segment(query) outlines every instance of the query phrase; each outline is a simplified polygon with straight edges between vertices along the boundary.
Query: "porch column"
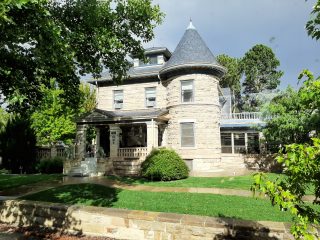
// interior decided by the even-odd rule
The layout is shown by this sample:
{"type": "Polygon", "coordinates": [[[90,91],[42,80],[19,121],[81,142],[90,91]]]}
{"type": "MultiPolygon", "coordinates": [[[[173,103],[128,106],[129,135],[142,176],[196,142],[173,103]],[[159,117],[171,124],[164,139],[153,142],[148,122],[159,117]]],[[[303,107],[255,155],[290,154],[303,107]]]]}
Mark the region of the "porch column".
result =
{"type": "Polygon", "coordinates": [[[234,141],[234,134],[232,131],[231,136],[231,142],[232,150],[232,154],[236,153],[235,152],[234,141]]]}
{"type": "Polygon", "coordinates": [[[85,125],[77,125],[76,139],[76,143],[75,150],[76,148],[75,158],[77,159],[81,159],[85,158],[86,150],[86,130],[87,126],[85,125]]]}
{"type": "Polygon", "coordinates": [[[158,146],[158,126],[154,120],[152,118],[152,121],[146,123],[147,125],[147,145],[148,151],[149,153],[152,149],[153,148],[157,148],[158,146]]]}
{"type": "Polygon", "coordinates": [[[120,143],[120,136],[121,130],[119,126],[114,124],[110,124],[112,125],[109,125],[110,133],[110,157],[117,157],[118,155],[118,151],[120,143]]]}
{"type": "Polygon", "coordinates": [[[96,138],[95,143],[96,141],[95,148],[95,155],[96,157],[100,147],[100,128],[96,127],[95,129],[96,133],[96,138]]]}
{"type": "Polygon", "coordinates": [[[248,136],[246,131],[245,133],[245,149],[246,155],[248,152],[248,136]]]}

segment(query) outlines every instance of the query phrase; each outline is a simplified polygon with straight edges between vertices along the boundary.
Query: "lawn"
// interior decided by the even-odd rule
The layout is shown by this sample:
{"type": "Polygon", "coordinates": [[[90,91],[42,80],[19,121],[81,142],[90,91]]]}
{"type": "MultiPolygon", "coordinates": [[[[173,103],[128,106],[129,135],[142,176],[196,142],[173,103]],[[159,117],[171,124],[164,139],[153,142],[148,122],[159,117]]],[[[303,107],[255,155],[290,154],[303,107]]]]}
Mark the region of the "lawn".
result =
{"type": "Polygon", "coordinates": [[[271,206],[270,201],[260,199],[256,199],[248,197],[216,195],[212,194],[188,193],[152,192],[133,191],[117,189],[94,184],[78,184],[76,185],[66,185],[44,191],[34,194],[22,197],[22,199],[30,200],[51,202],[71,204],[77,204],[98,206],[127,209],[177,213],[209,216],[222,217],[226,217],[242,219],[253,220],[287,221],[291,220],[289,213],[280,211],[276,208],[271,206]]]}
{"type": "MultiPolygon", "coordinates": [[[[164,187],[192,187],[215,188],[220,188],[237,189],[250,190],[250,186],[251,186],[253,182],[253,178],[252,174],[248,175],[229,177],[190,177],[186,179],[165,182],[161,181],[155,182],[149,181],[145,179],[137,179],[125,177],[120,177],[108,176],[107,178],[130,184],[137,185],[144,185],[164,187]]],[[[285,176],[281,174],[267,173],[269,179],[273,180],[279,177],[285,176]]]]}
{"type": "Polygon", "coordinates": [[[59,180],[63,178],[61,174],[49,174],[51,175],[46,174],[42,174],[14,175],[7,175],[3,174],[5,175],[0,175],[0,191],[1,191],[18,187],[24,185],[32,184],[47,181],[59,180]]]}

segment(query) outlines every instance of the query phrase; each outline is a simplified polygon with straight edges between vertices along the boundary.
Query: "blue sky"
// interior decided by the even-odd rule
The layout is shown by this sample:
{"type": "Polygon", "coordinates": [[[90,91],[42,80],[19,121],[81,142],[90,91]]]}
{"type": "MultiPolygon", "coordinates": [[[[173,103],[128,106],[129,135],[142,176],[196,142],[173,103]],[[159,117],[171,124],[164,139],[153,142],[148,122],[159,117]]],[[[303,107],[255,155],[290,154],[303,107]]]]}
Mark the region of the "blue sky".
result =
{"type": "Polygon", "coordinates": [[[155,29],[155,39],[146,45],[147,47],[158,46],[167,46],[169,50],[173,51],[181,38],[191,17],[194,25],[214,55],[227,54],[233,57],[242,57],[246,51],[256,44],[264,44],[272,48],[281,64],[280,69],[284,71],[284,75],[281,80],[280,88],[284,88],[289,84],[296,88],[297,84],[297,76],[302,69],[310,69],[316,76],[320,76],[320,41],[315,41],[308,36],[305,29],[305,24],[310,17],[310,13],[316,0],[219,0],[154,0],[153,2],[159,5],[161,9],[166,15],[163,24],[155,29]]]}

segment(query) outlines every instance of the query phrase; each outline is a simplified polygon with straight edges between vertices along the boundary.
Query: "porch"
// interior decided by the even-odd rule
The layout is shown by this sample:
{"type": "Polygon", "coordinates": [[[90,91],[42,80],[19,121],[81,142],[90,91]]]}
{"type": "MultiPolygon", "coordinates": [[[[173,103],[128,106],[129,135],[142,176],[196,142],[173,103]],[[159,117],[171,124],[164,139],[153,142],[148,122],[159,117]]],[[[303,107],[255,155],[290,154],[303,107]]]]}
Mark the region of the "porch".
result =
{"type": "Polygon", "coordinates": [[[167,111],[153,110],[147,110],[140,112],[109,112],[96,109],[94,112],[82,119],[77,124],[77,131],[75,147],[76,148],[74,161],[78,161],[78,167],[85,160],[89,158],[95,159],[97,166],[97,171],[100,175],[106,173],[120,175],[137,175],[140,171],[140,166],[152,149],[161,146],[165,144],[163,140],[166,130],[166,118],[161,116],[167,111]],[[94,129],[95,137],[93,140],[88,140],[87,136],[90,129],[94,129]]]}

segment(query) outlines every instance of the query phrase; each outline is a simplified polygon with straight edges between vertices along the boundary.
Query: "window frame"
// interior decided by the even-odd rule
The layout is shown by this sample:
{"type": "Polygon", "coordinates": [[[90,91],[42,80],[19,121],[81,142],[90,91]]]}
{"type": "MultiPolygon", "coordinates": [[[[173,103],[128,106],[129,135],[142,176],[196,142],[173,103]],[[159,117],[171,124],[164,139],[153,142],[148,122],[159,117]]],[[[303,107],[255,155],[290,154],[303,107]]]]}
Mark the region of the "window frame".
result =
{"type": "Polygon", "coordinates": [[[180,144],[181,148],[195,148],[196,145],[195,140],[195,122],[193,121],[187,121],[185,122],[180,122],[180,144]],[[191,145],[183,145],[183,125],[186,124],[192,124],[192,134],[193,144],[191,145]]]}
{"type": "Polygon", "coordinates": [[[151,87],[145,87],[145,107],[148,108],[155,108],[157,104],[157,88],[153,86],[151,87]],[[152,106],[148,106],[147,94],[147,90],[150,89],[154,89],[155,98],[154,103],[154,105],[152,106]]]}
{"type": "Polygon", "coordinates": [[[181,103],[193,103],[194,101],[195,94],[194,83],[194,79],[190,79],[186,80],[181,80],[180,83],[180,95],[181,103]],[[187,83],[185,82],[190,82],[192,87],[192,94],[191,101],[184,101],[184,96],[183,83],[187,83]]]}
{"type": "Polygon", "coordinates": [[[113,90],[113,107],[115,110],[119,110],[123,109],[124,101],[124,91],[122,90],[113,90]],[[115,100],[116,94],[117,92],[121,92],[122,94],[122,104],[120,108],[117,108],[116,105],[116,98],[115,100]]]}

